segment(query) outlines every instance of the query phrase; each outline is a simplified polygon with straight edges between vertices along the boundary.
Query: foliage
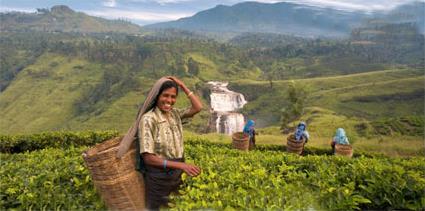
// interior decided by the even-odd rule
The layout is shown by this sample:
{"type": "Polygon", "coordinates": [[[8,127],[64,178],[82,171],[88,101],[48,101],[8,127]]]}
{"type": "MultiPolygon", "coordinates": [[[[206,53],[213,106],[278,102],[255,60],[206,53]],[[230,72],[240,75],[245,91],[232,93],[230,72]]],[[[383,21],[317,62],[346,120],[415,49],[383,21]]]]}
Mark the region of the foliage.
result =
{"type": "Polygon", "coordinates": [[[141,27],[137,25],[124,20],[107,20],[102,18],[90,16],[80,12],[76,12],[64,5],[58,5],[53,7],[50,9],[37,9],[37,13],[9,12],[2,12],[0,15],[0,25],[3,31],[17,31],[21,32],[34,31],[52,32],[56,33],[61,32],[76,32],[89,33],[110,32],[133,33],[141,33],[141,27]]]}
{"type": "Polygon", "coordinates": [[[412,160],[394,159],[383,157],[367,158],[362,155],[352,160],[340,157],[311,155],[303,157],[282,153],[282,148],[276,147],[272,150],[268,147],[246,153],[230,149],[230,145],[208,144],[206,140],[191,141],[188,152],[190,161],[199,164],[203,170],[201,176],[193,178],[184,177],[185,184],[179,194],[174,197],[174,204],[176,208],[193,209],[223,209],[227,208],[240,209],[278,208],[291,209],[306,209],[310,208],[335,210],[340,209],[379,209],[400,208],[419,209],[424,207],[422,189],[425,185],[424,175],[423,171],[425,167],[423,158],[416,158],[412,160]],[[389,174],[391,179],[387,180],[389,174]]]}
{"type": "Polygon", "coordinates": [[[367,62],[401,63],[422,66],[424,65],[424,52],[423,50],[425,42],[424,35],[419,33],[418,27],[415,22],[403,22],[403,21],[394,23],[378,19],[373,19],[364,24],[363,26],[352,31],[351,40],[353,48],[353,52],[366,59],[367,62]]]}
{"type": "Polygon", "coordinates": [[[22,153],[22,152],[38,150],[50,147],[55,148],[68,149],[66,148],[77,146],[84,146],[93,145],[104,141],[118,135],[117,131],[87,131],[83,132],[44,132],[39,134],[25,135],[0,135],[0,152],[5,153],[22,153]]]}
{"type": "Polygon", "coordinates": [[[419,136],[424,136],[424,132],[423,128],[425,128],[424,121],[425,123],[425,116],[405,116],[407,117],[390,118],[386,118],[378,120],[371,122],[371,124],[377,133],[383,135],[394,135],[398,134],[402,135],[419,136]]]}
{"type": "Polygon", "coordinates": [[[84,93],[74,104],[77,115],[90,113],[94,111],[101,113],[107,107],[101,103],[108,104],[123,96],[129,92],[134,90],[141,86],[140,82],[135,76],[136,74],[124,68],[120,68],[119,66],[107,67],[109,68],[104,67],[104,72],[100,83],[92,86],[86,91],[84,93]]]}
{"type": "MultiPolygon", "coordinates": [[[[365,153],[356,153],[352,159],[330,156],[330,150],[311,149],[307,147],[307,155],[303,157],[286,153],[285,147],[276,145],[260,146],[255,150],[248,152],[237,151],[231,148],[231,144],[212,143],[208,140],[193,137],[185,142],[185,155],[188,163],[195,163],[203,169],[200,176],[192,178],[183,175],[183,184],[178,195],[172,195],[171,209],[290,209],[319,209],[334,210],[373,209],[410,209],[417,210],[425,208],[424,192],[425,184],[425,159],[421,157],[413,157],[409,159],[393,158],[365,153]]],[[[81,154],[87,147],[71,147],[65,149],[59,148],[48,148],[37,151],[12,154],[0,154],[1,166],[1,201],[0,208],[2,209],[90,210],[106,209],[95,191],[88,171],[84,166],[81,154]]],[[[94,143],[91,137],[86,137],[85,143],[94,143]]]]}
{"type": "MultiPolygon", "coordinates": [[[[84,165],[81,153],[85,149],[81,147],[77,148],[71,147],[66,149],[56,148],[49,148],[38,151],[15,154],[0,154],[1,166],[0,172],[2,176],[0,182],[1,186],[0,203],[0,210],[6,210],[12,209],[27,210],[94,210],[105,209],[105,205],[101,201],[94,188],[93,183],[87,169],[84,165]]],[[[94,143],[88,137],[83,140],[87,143],[94,143]]],[[[52,138],[50,142],[55,141],[52,138]]]]}

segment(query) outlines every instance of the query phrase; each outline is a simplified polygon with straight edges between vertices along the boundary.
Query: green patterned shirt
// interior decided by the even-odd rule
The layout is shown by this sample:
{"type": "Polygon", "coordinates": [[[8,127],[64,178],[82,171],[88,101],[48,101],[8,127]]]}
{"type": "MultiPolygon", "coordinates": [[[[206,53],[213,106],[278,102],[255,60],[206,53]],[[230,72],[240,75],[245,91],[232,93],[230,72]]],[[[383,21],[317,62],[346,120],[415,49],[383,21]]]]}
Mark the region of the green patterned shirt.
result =
{"type": "Polygon", "coordinates": [[[162,113],[159,108],[156,107],[151,110],[143,115],[139,125],[139,129],[140,153],[150,153],[155,154],[167,159],[182,158],[183,156],[183,145],[182,122],[181,117],[190,109],[175,109],[173,108],[170,112],[170,117],[168,121],[166,115],[162,113]]]}

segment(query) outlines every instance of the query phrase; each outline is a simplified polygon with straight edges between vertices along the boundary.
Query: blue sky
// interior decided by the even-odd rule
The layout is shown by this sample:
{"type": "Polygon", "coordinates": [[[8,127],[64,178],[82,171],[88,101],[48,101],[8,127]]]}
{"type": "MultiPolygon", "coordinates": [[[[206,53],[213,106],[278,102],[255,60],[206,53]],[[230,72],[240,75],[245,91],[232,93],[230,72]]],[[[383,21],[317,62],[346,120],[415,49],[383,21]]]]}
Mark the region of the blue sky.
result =
{"type": "MultiPolygon", "coordinates": [[[[11,11],[36,12],[36,8],[49,8],[55,5],[66,5],[77,11],[83,12],[95,16],[111,19],[125,19],[140,25],[179,19],[179,18],[191,16],[200,11],[212,8],[218,4],[227,5],[232,5],[245,1],[239,0],[0,0],[0,12],[11,11]]],[[[410,2],[413,0],[321,0],[258,0],[256,1],[265,3],[288,2],[294,2],[323,7],[329,7],[346,10],[361,10],[365,11],[380,10],[386,10],[391,9],[400,4],[410,2]]]]}

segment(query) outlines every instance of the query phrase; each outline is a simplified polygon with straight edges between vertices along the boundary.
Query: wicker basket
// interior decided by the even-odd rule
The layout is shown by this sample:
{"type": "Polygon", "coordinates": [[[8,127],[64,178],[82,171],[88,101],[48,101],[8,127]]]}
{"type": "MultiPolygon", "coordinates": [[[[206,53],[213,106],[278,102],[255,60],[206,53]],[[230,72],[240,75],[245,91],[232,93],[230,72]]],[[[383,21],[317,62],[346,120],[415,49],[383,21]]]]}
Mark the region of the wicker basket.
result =
{"type": "Polygon", "coordinates": [[[353,149],[351,145],[347,145],[337,144],[335,146],[335,155],[337,155],[346,156],[351,158],[353,154],[353,149]]]}
{"type": "Polygon", "coordinates": [[[304,139],[303,139],[300,141],[296,141],[295,138],[294,134],[292,134],[288,136],[287,141],[287,152],[294,153],[299,155],[303,152],[304,146],[304,139]]]}
{"type": "Polygon", "coordinates": [[[97,145],[85,151],[83,154],[84,161],[90,172],[95,187],[110,210],[143,210],[145,206],[145,194],[144,183],[142,174],[135,170],[136,162],[136,150],[134,142],[129,151],[121,158],[116,158],[119,143],[121,139],[117,137],[97,145]]]}
{"type": "Polygon", "coordinates": [[[248,151],[249,147],[249,137],[248,135],[243,133],[244,132],[236,132],[232,134],[232,144],[235,149],[243,150],[244,151],[248,151]]]}

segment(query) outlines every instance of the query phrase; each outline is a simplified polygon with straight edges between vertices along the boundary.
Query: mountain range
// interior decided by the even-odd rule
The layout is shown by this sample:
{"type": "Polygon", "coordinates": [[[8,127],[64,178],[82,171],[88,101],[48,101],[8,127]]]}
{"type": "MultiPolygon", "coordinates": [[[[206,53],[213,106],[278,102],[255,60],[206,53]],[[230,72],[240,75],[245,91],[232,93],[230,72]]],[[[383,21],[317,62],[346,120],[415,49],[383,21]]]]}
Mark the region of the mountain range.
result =
{"type": "Polygon", "coordinates": [[[335,9],[318,7],[292,3],[283,2],[270,4],[255,2],[244,2],[230,6],[219,5],[214,8],[200,12],[191,17],[184,18],[174,21],[159,23],[146,26],[144,28],[172,28],[210,33],[230,33],[237,34],[245,32],[268,33],[274,33],[291,35],[305,37],[348,37],[353,29],[359,27],[370,19],[379,19],[385,22],[392,23],[412,22],[416,24],[421,32],[424,33],[424,2],[413,2],[398,7],[388,12],[377,11],[372,13],[368,13],[359,11],[344,11],[335,9]]]}
{"type": "Polygon", "coordinates": [[[108,32],[125,33],[130,33],[132,34],[141,32],[141,27],[137,25],[124,20],[109,20],[97,17],[90,16],[84,13],[75,11],[64,5],[58,5],[48,9],[40,9],[35,13],[10,12],[4,13],[0,13],[0,31],[29,31],[34,30],[34,31],[57,32],[69,32],[92,33],[104,33],[108,32]]]}
{"type": "Polygon", "coordinates": [[[388,24],[412,23],[416,25],[419,31],[424,35],[425,3],[417,1],[402,5],[390,11],[369,13],[358,11],[346,11],[300,4],[283,2],[271,4],[255,2],[244,2],[230,6],[218,5],[214,8],[202,11],[190,17],[183,18],[173,21],[147,25],[142,27],[124,20],[107,20],[102,18],[94,17],[75,11],[64,5],[55,6],[50,9],[40,9],[35,13],[26,13],[16,12],[0,13],[0,31],[26,31],[30,30],[54,32],[77,32],[86,33],[113,32],[135,34],[158,33],[158,30],[185,30],[215,38],[231,38],[244,33],[272,33],[313,38],[321,37],[326,38],[345,38],[349,37],[353,29],[366,26],[372,20],[388,24]]]}

